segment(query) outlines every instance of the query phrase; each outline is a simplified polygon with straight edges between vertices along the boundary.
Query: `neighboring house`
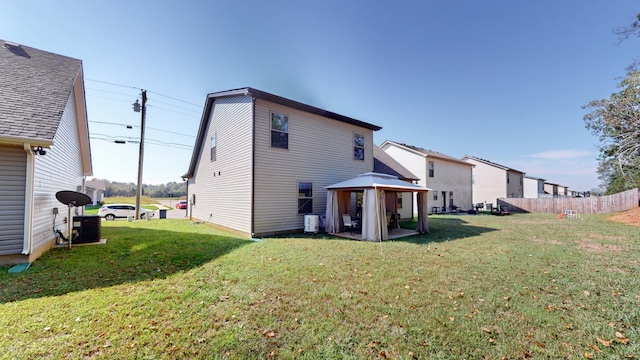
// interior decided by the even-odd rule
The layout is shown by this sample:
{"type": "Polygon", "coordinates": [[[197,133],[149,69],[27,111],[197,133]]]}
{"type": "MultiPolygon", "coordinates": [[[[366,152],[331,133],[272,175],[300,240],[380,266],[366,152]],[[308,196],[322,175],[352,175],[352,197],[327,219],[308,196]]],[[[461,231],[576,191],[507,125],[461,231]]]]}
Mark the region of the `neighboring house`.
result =
{"type": "Polygon", "coordinates": [[[92,168],[83,77],[83,68],[80,60],[0,40],[0,264],[31,263],[44,252],[55,245],[56,229],[66,233],[68,208],[56,199],[55,194],[62,190],[83,191],[84,176],[92,176],[92,168]]]}
{"type": "Polygon", "coordinates": [[[557,184],[552,183],[548,182],[544,182],[544,192],[546,197],[558,197],[559,195],[559,189],[558,191],[559,185],[557,184]]]}
{"type": "Polygon", "coordinates": [[[524,183],[523,178],[525,173],[493,162],[472,156],[465,155],[462,160],[474,165],[473,176],[473,204],[479,203],[497,205],[496,199],[501,198],[522,198],[524,194],[524,183]]]}
{"type": "MultiPolygon", "coordinates": [[[[420,179],[414,174],[393,158],[379,147],[374,145],[373,149],[374,163],[374,172],[377,173],[392,175],[401,180],[412,183],[417,183],[420,179]]],[[[408,192],[398,192],[397,195],[398,198],[397,211],[401,219],[409,219],[413,218],[413,196],[408,192]]]]}
{"type": "Polygon", "coordinates": [[[373,133],[381,127],[248,87],[209,94],[206,101],[189,168],[183,178],[188,179],[189,216],[250,236],[261,236],[304,230],[304,214],[321,214],[326,211],[327,186],[374,170],[373,133]]]}
{"type": "Polygon", "coordinates": [[[549,182],[545,182],[544,184],[544,188],[545,196],[548,197],[565,197],[569,196],[569,191],[567,186],[563,186],[558,184],[549,182]]]}
{"type": "Polygon", "coordinates": [[[104,199],[104,194],[106,190],[106,186],[104,182],[99,180],[89,180],[85,182],[85,192],[92,200],[92,205],[99,205],[104,199]]]}
{"type": "Polygon", "coordinates": [[[525,175],[523,178],[523,190],[524,198],[540,198],[545,197],[545,193],[544,184],[546,180],[541,178],[534,177],[525,175]]]}
{"type": "MultiPolygon", "coordinates": [[[[428,194],[428,213],[443,212],[449,212],[458,208],[468,210],[472,209],[472,165],[456,158],[438,152],[387,140],[379,147],[419,178],[418,184],[431,189],[428,194]]],[[[417,214],[415,194],[413,214],[417,214]]]]}

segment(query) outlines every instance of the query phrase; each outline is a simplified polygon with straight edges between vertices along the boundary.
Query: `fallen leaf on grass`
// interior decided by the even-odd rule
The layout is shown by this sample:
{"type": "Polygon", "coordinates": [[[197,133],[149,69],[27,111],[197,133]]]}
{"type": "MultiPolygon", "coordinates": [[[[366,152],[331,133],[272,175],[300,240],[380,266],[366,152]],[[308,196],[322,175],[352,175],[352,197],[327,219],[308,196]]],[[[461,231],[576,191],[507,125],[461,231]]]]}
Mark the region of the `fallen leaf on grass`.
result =
{"type": "Polygon", "coordinates": [[[594,359],[594,355],[590,353],[585,352],[584,355],[585,358],[588,359],[594,359]]]}
{"type": "Polygon", "coordinates": [[[625,337],[622,333],[618,332],[616,332],[615,335],[617,339],[617,341],[621,343],[627,345],[629,341],[629,339],[625,337]]]}
{"type": "Polygon", "coordinates": [[[544,343],[539,342],[535,342],[535,345],[541,348],[545,348],[546,346],[546,344],[544,343]]]}
{"type": "Polygon", "coordinates": [[[598,346],[594,344],[591,344],[589,345],[594,351],[599,352],[601,351],[599,347],[598,346]]]}
{"type": "Polygon", "coordinates": [[[600,338],[598,337],[597,336],[597,341],[601,343],[602,345],[606,347],[610,347],[613,341],[612,340],[608,341],[600,338]]]}

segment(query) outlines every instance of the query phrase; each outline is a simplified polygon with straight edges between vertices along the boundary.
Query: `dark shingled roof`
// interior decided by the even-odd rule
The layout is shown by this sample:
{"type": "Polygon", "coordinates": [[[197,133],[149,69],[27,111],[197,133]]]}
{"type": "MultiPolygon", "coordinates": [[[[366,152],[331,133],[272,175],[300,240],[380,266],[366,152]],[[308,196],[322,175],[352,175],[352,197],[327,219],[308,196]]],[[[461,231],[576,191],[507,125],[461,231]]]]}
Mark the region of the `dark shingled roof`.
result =
{"type": "Polygon", "coordinates": [[[473,156],[467,155],[466,155],[461,159],[470,159],[498,168],[502,170],[509,171],[518,172],[524,174],[526,174],[524,172],[498,164],[488,160],[473,156]]]}
{"type": "Polygon", "coordinates": [[[13,137],[52,141],[56,132],[68,99],[73,90],[74,82],[81,70],[82,64],[80,60],[5,41],[0,39],[0,137],[13,137]]]}
{"type": "Polygon", "coordinates": [[[386,174],[395,176],[402,180],[409,181],[416,181],[420,179],[383,150],[377,146],[374,145],[373,149],[374,163],[374,172],[386,174]]]}
{"type": "Polygon", "coordinates": [[[403,143],[388,140],[384,142],[397,145],[395,146],[403,147],[412,151],[419,154],[429,157],[436,158],[447,161],[457,163],[463,165],[470,165],[470,164],[462,160],[436,151],[425,149],[415,146],[410,145],[403,143]]]}

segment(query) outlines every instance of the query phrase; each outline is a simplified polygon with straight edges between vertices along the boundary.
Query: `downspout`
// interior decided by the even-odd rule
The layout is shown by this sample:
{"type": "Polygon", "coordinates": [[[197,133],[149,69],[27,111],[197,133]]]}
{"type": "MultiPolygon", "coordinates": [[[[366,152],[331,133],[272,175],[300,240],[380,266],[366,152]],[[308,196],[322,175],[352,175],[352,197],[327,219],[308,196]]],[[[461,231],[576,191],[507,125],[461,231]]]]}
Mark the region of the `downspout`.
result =
{"type": "MultiPolygon", "coordinates": [[[[82,179],[82,185],[81,192],[84,194],[86,194],[86,176],[83,176],[82,179]]],[[[80,215],[83,216],[85,215],[85,206],[82,206],[80,215]]],[[[94,201],[93,197],[92,199],[91,198],[92,202],[94,201]]]]}
{"type": "Polygon", "coordinates": [[[251,183],[251,202],[250,229],[250,233],[251,239],[255,237],[254,225],[255,213],[255,157],[256,141],[255,137],[256,131],[256,97],[252,97],[252,136],[251,134],[252,142],[252,154],[251,158],[252,160],[251,183]]]}
{"type": "Polygon", "coordinates": [[[23,242],[23,248],[22,255],[30,255],[32,251],[32,240],[33,218],[34,190],[35,157],[33,152],[29,143],[24,143],[23,148],[26,154],[26,163],[25,186],[25,200],[24,219],[23,242]]]}

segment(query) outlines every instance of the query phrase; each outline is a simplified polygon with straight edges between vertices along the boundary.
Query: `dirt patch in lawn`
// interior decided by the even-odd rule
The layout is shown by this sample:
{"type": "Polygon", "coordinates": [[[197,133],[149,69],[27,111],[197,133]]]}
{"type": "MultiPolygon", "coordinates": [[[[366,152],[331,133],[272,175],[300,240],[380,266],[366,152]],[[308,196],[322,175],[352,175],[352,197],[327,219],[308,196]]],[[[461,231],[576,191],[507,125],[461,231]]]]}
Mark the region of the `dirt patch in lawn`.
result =
{"type": "Polygon", "coordinates": [[[625,251],[625,248],[623,246],[612,244],[604,244],[592,242],[592,240],[584,239],[578,242],[578,248],[585,250],[601,253],[604,252],[618,252],[625,251]]]}
{"type": "Polygon", "coordinates": [[[613,214],[607,217],[608,220],[615,222],[623,223],[629,225],[640,226],[640,207],[629,210],[613,214]]]}

